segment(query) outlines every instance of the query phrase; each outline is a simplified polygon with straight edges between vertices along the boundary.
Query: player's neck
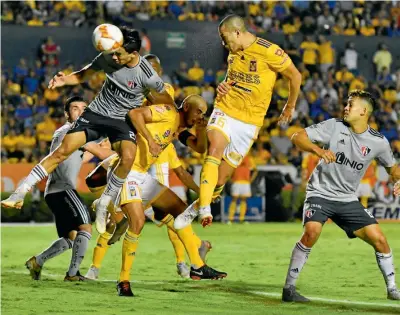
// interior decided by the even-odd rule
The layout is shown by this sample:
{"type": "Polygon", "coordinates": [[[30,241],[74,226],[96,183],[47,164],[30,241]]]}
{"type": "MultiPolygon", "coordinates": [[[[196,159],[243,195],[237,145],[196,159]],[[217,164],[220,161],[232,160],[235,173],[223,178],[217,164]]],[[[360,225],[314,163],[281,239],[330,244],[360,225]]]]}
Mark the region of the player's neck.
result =
{"type": "Polygon", "coordinates": [[[257,37],[250,33],[251,32],[246,32],[244,35],[241,46],[241,49],[242,51],[248,48],[249,47],[256,41],[257,37]]]}
{"type": "Polygon", "coordinates": [[[350,126],[351,131],[357,134],[361,134],[365,132],[368,128],[368,123],[366,122],[358,122],[351,125],[350,126]]]}
{"type": "Polygon", "coordinates": [[[180,122],[179,125],[180,128],[186,128],[185,123],[184,115],[183,111],[179,111],[180,122]]]}
{"type": "Polygon", "coordinates": [[[136,54],[132,57],[131,61],[126,64],[126,67],[132,68],[137,66],[139,64],[140,60],[140,56],[137,54],[136,54]]]}

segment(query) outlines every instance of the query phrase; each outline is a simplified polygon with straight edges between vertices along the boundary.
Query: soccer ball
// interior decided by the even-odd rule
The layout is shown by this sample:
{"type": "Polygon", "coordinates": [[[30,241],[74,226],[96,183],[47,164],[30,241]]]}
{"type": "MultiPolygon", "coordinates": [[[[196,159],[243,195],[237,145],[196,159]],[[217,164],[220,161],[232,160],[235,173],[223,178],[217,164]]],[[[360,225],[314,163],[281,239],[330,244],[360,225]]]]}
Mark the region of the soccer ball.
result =
{"type": "Polygon", "coordinates": [[[110,24],[102,24],[97,26],[94,31],[92,37],[93,44],[95,48],[99,51],[108,53],[113,52],[123,45],[123,35],[121,31],[117,26],[110,24]]]}

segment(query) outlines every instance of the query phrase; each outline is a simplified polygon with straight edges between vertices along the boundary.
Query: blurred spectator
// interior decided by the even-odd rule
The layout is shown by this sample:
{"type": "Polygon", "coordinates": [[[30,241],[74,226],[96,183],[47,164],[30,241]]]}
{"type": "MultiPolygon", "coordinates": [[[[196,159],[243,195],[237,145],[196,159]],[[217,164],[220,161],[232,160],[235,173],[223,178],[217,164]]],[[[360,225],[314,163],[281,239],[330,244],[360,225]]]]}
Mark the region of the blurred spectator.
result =
{"type": "Polygon", "coordinates": [[[341,69],[340,71],[336,72],[335,77],[335,78],[338,83],[347,84],[348,84],[354,79],[354,75],[349,71],[348,70],[347,66],[344,65],[341,69]]]}
{"type": "Polygon", "coordinates": [[[21,58],[19,64],[14,67],[13,72],[14,76],[13,77],[13,81],[18,83],[21,84],[26,76],[28,75],[28,67],[25,59],[23,58],[21,58]]]}
{"type": "Polygon", "coordinates": [[[59,64],[58,55],[60,54],[61,50],[59,46],[53,41],[52,37],[49,36],[44,44],[43,43],[41,47],[42,55],[42,61],[47,65],[57,65],[59,64]]]}
{"type": "Polygon", "coordinates": [[[390,73],[389,69],[387,67],[383,67],[380,73],[378,73],[377,78],[377,82],[381,88],[387,84],[390,83],[394,82],[394,78],[393,77],[390,73]]]}
{"type": "Polygon", "coordinates": [[[357,76],[357,77],[352,80],[349,87],[349,91],[356,90],[364,90],[366,87],[366,83],[364,77],[360,75],[357,76]]]}
{"type": "Polygon", "coordinates": [[[330,12],[329,7],[325,7],[323,11],[323,14],[318,17],[317,20],[317,24],[320,31],[323,32],[329,30],[334,26],[335,20],[333,16],[330,12]]]}
{"type": "Polygon", "coordinates": [[[314,35],[316,31],[316,27],[314,21],[314,19],[310,16],[305,16],[303,22],[302,26],[300,28],[300,32],[304,35],[314,35]]]}
{"type": "Polygon", "coordinates": [[[207,83],[211,85],[213,85],[215,82],[215,77],[214,73],[212,69],[208,69],[206,72],[205,76],[204,77],[204,81],[205,85],[207,83]]]}
{"type": "Polygon", "coordinates": [[[272,136],[270,141],[272,149],[272,153],[275,157],[279,154],[288,155],[289,152],[292,147],[292,143],[286,134],[287,130],[286,128],[282,127],[281,127],[279,131],[279,135],[275,136],[272,136]]]}
{"type": "Polygon", "coordinates": [[[188,70],[188,76],[189,80],[191,80],[200,83],[203,81],[204,77],[204,70],[200,67],[200,63],[198,61],[194,61],[194,63],[193,67],[188,70]]]}
{"type": "Polygon", "coordinates": [[[56,125],[55,123],[49,115],[46,115],[43,121],[36,125],[36,132],[39,142],[42,141],[49,143],[52,141],[52,137],[56,129],[56,125]]]}
{"type": "Polygon", "coordinates": [[[302,57],[302,61],[307,69],[311,74],[318,71],[317,65],[318,59],[318,47],[317,43],[313,40],[311,36],[305,36],[304,41],[301,43],[300,48],[300,53],[302,57]]]}
{"type": "Polygon", "coordinates": [[[335,51],[331,41],[326,40],[326,39],[323,35],[319,35],[319,45],[318,50],[319,56],[320,70],[323,76],[325,76],[329,68],[333,66],[335,61],[335,51]]]}
{"type": "Polygon", "coordinates": [[[140,50],[141,55],[145,55],[151,53],[151,43],[150,39],[147,34],[147,30],[143,28],[142,27],[140,34],[142,42],[141,52],[140,50]]]}
{"type": "Polygon", "coordinates": [[[388,50],[387,45],[383,43],[379,45],[378,49],[375,53],[373,57],[373,63],[375,64],[376,68],[376,73],[378,74],[382,72],[383,68],[391,69],[392,59],[392,55],[388,50]]]}
{"type": "Polygon", "coordinates": [[[343,58],[343,64],[346,65],[347,69],[354,74],[357,71],[358,67],[358,53],[355,49],[355,44],[352,42],[347,42],[346,47],[343,58]]]}
{"type": "Polygon", "coordinates": [[[295,65],[298,65],[301,61],[301,59],[298,51],[297,50],[298,46],[295,42],[293,35],[288,35],[285,37],[284,48],[285,52],[287,53],[295,65]]]}
{"type": "Polygon", "coordinates": [[[35,71],[31,70],[29,73],[29,76],[24,78],[24,91],[28,93],[30,95],[34,94],[37,90],[39,86],[39,80],[35,71]]]}

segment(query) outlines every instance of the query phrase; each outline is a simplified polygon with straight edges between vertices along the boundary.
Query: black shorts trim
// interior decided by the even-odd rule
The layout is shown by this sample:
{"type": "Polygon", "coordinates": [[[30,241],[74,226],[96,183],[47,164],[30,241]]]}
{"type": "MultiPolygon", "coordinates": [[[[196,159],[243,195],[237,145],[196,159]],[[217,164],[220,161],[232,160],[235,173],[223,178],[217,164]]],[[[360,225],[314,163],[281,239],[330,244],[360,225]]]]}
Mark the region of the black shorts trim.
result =
{"type": "Polygon", "coordinates": [[[111,143],[119,142],[124,140],[136,143],[136,130],[130,121],[131,120],[127,117],[125,121],[108,117],[98,114],[87,108],[81,116],[77,120],[72,127],[68,132],[68,134],[84,131],[86,136],[86,142],[94,141],[102,137],[108,137],[111,143]]]}
{"type": "Polygon", "coordinates": [[[367,209],[358,201],[345,202],[333,201],[318,197],[310,197],[305,200],[303,211],[303,225],[310,221],[319,222],[323,224],[329,219],[336,223],[340,228],[344,230],[349,238],[355,238],[354,232],[369,225],[378,223],[370,211],[367,209]]]}
{"type": "Polygon", "coordinates": [[[78,230],[78,226],[85,224],[91,224],[90,214],[87,208],[83,203],[78,193],[74,190],[67,190],[62,192],[47,194],[45,200],[47,204],[53,213],[54,214],[57,231],[59,237],[68,237],[69,232],[74,230],[78,230]]]}

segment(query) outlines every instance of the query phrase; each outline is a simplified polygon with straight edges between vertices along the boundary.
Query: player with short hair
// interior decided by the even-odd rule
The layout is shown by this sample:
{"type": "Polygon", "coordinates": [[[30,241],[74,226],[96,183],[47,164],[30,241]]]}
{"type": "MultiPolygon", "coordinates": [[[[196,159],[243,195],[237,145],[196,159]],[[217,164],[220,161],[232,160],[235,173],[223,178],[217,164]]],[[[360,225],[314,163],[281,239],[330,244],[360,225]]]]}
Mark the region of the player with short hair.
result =
{"type": "Polygon", "coordinates": [[[279,120],[280,125],[290,122],[301,86],[301,75],[292,62],[288,55],[278,46],[264,39],[255,36],[247,30],[243,18],[236,15],[230,15],[223,19],[219,26],[219,32],[223,46],[229,50],[227,75],[224,82],[220,83],[217,89],[218,94],[214,104],[214,109],[209,121],[207,129],[208,147],[208,154],[205,158],[201,174],[199,202],[195,206],[191,207],[175,220],[175,227],[179,229],[191,223],[198,214],[203,226],[211,224],[212,218],[210,205],[213,199],[220,195],[226,182],[247,154],[258,135],[259,130],[263,123],[265,115],[270,103],[276,78],[279,72],[289,80],[289,96],[279,120]]]}
{"type": "MultiPolygon", "coordinates": [[[[112,154],[112,151],[101,147],[100,145],[94,142],[89,142],[80,149],[71,154],[68,158],[58,165],[54,171],[49,175],[46,186],[45,195],[45,200],[54,215],[59,239],[53,242],[51,246],[39,254],[30,258],[25,264],[34,280],[40,280],[42,267],[46,261],[59,255],[67,250],[72,248],[72,256],[70,266],[64,280],[67,281],[83,281],[87,279],[79,274],[79,268],[85,254],[91,235],[91,222],[90,215],[87,209],[76,190],[79,172],[83,161],[89,161],[94,155],[99,158],[103,159],[112,154]]],[[[73,96],[66,101],[64,109],[67,122],[54,133],[50,151],[54,151],[71,128],[73,124],[84,111],[88,104],[79,96],[73,96]]]]}
{"type": "MultiPolygon", "coordinates": [[[[163,148],[167,147],[178,135],[182,130],[193,127],[197,123],[202,120],[207,110],[207,105],[204,99],[197,95],[190,95],[183,101],[182,106],[178,109],[169,105],[153,105],[136,109],[129,114],[135,127],[139,132],[137,154],[131,171],[124,184],[117,202],[116,206],[121,208],[128,219],[129,227],[125,235],[123,243],[122,266],[117,287],[119,296],[133,296],[130,286],[130,270],[134,260],[140,234],[145,223],[144,208],[151,206],[167,215],[161,221],[167,225],[173,222],[174,217],[183,212],[186,207],[182,200],[169,189],[161,184],[148,173],[148,169],[156,160],[150,153],[144,137],[154,137],[163,148]]],[[[226,273],[217,271],[204,264],[199,254],[191,225],[183,229],[177,230],[177,234],[185,247],[191,263],[190,277],[197,280],[204,279],[217,279],[226,277],[226,273]]]]}
{"type": "MultiPolygon", "coordinates": [[[[36,165],[27,177],[9,198],[0,203],[5,207],[21,209],[26,194],[31,188],[53,171],[56,167],[84,144],[102,136],[108,137],[114,149],[120,157],[120,161],[114,172],[110,174],[106,189],[100,198],[93,204],[96,208],[96,227],[100,234],[105,231],[107,211],[107,205],[114,201],[129,172],[135,157],[136,147],[136,137],[135,130],[126,116],[131,109],[141,106],[144,98],[151,99],[152,103],[174,104],[174,102],[166,91],[162,80],[146,60],[139,55],[141,41],[138,31],[124,26],[120,28],[124,37],[124,45],[111,54],[101,53],[88,65],[76,72],[66,75],[60,72],[49,82],[49,89],[58,88],[67,85],[76,85],[85,81],[96,72],[103,70],[106,74],[106,79],[101,90],[67,134],[58,148],[36,165]]],[[[157,156],[161,151],[159,145],[152,139],[146,139],[151,153],[157,156]]]]}
{"type": "Polygon", "coordinates": [[[292,142],[301,150],[313,153],[320,157],[320,161],[314,170],[307,185],[303,214],[304,233],[293,249],[290,263],[282,295],[282,300],[288,302],[305,302],[310,301],[298,293],[295,286],[300,273],[306,262],[313,246],[317,241],[322,231],[323,225],[328,219],[332,219],[337,225],[345,231],[349,238],[359,238],[372,246],[375,252],[376,260],[386,283],[388,299],[400,300],[400,292],[395,285],[395,272],[392,253],[385,236],[373,215],[357,200],[356,189],[371,162],[375,159],[383,166],[391,177],[397,182],[400,178],[400,168],[396,163],[388,140],[381,134],[368,125],[368,121],[373,111],[375,101],[368,92],[356,90],[349,93],[348,101],[344,111],[344,120],[334,118],[311,126],[293,135],[292,142]],[[322,144],[322,149],[315,142],[322,144]]]}

